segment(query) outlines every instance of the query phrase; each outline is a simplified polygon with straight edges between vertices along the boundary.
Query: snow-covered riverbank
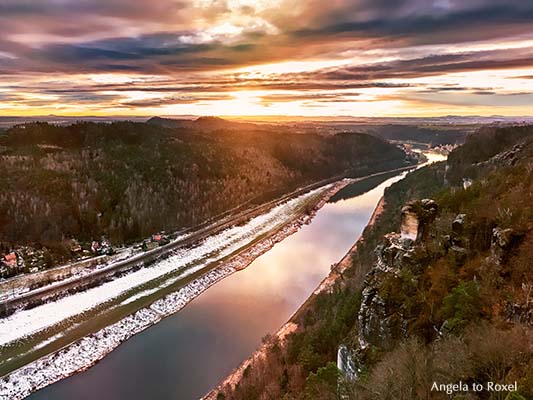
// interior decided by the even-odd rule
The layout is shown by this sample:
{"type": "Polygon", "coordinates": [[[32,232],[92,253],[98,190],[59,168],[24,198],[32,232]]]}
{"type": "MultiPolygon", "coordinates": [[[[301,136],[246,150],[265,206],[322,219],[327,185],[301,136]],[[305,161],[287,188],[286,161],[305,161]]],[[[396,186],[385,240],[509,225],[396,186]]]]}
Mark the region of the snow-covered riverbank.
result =
{"type": "MultiPolygon", "coordinates": [[[[311,198],[326,188],[320,188],[305,194],[278,206],[264,214],[254,218],[244,225],[230,228],[203,241],[193,248],[176,250],[172,256],[155,263],[151,266],[128,274],[91,289],[68,296],[27,310],[23,310],[0,320],[0,346],[4,345],[27,336],[44,330],[62,321],[88,311],[100,304],[118,297],[130,291],[134,288],[165,276],[183,271],[177,278],[181,279],[205,267],[209,264],[225,257],[237,251],[258,237],[271,231],[278,226],[288,223],[298,214],[299,207],[311,198]]],[[[170,282],[174,282],[176,277],[172,277],[170,282]]]]}
{"type": "MultiPolygon", "coordinates": [[[[280,345],[284,346],[287,335],[298,330],[298,325],[295,321],[295,316],[302,312],[306,309],[309,299],[323,292],[330,291],[337,280],[341,277],[345,270],[351,266],[356,252],[358,243],[363,239],[359,237],[348,251],[339,262],[335,264],[328,275],[320,283],[306,302],[294,313],[292,317],[273,334],[278,340],[280,345]]],[[[218,395],[226,387],[234,388],[241,380],[247,368],[264,359],[271,344],[270,342],[265,342],[227,376],[214,388],[204,395],[200,400],[216,400],[218,395]]],[[[383,211],[384,207],[384,199],[382,196],[373,212],[369,221],[366,227],[372,226],[383,211]]],[[[406,176],[403,173],[401,177],[406,176]]]]}
{"type": "Polygon", "coordinates": [[[106,327],[56,352],[41,358],[17,370],[0,380],[0,399],[11,400],[21,399],[39,389],[73,374],[87,369],[101,359],[127,339],[158,322],[164,317],[180,310],[189,302],[214,283],[235,271],[232,267],[221,267],[208,273],[190,283],[176,292],[157,301],[147,308],[142,309],[112,325],[106,327]]]}
{"type": "MultiPolygon", "coordinates": [[[[278,206],[267,213],[253,219],[244,226],[231,228],[205,241],[195,248],[183,251],[162,261],[153,267],[140,270],[93,289],[29,310],[20,312],[0,321],[0,343],[9,343],[37,331],[45,329],[51,325],[51,320],[58,321],[69,317],[74,309],[80,312],[113,297],[116,297],[131,287],[163,275],[178,268],[184,268],[183,274],[169,278],[160,287],[169,286],[185,276],[194,273],[211,263],[236,252],[261,235],[269,233],[267,237],[246,248],[214,269],[195,279],[178,290],[154,302],[147,308],[140,310],[116,323],[103,328],[97,332],[81,339],[56,352],[41,358],[11,373],[0,380],[0,399],[20,399],[41,388],[91,366],[127,339],[159,321],[164,317],[179,311],[189,302],[212,285],[235,271],[246,267],[257,257],[267,251],[275,244],[295,232],[304,224],[310,221],[313,215],[331,196],[350,182],[346,180],[313,191],[278,206]],[[318,197],[313,213],[301,215],[300,207],[314,197],[318,197]],[[191,267],[189,265],[195,261],[203,261],[191,267]],[[101,293],[94,291],[105,286],[101,293]]],[[[152,294],[154,290],[145,290],[134,294],[123,302],[132,301],[133,296],[144,297],[152,294]]]]}

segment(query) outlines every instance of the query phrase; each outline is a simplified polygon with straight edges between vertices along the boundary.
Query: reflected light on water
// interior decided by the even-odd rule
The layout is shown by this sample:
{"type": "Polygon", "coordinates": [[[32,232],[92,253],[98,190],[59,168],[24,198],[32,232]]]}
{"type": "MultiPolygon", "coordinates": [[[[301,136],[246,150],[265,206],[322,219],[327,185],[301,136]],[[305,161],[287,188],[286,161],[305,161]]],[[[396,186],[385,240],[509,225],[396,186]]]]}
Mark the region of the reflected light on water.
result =
{"type": "Polygon", "coordinates": [[[181,311],[127,341],[87,372],[76,375],[33,394],[30,399],[95,399],[104,400],[127,399],[195,399],[206,393],[245,359],[259,346],[264,335],[275,332],[298,308],[328,273],[331,265],[340,260],[361,234],[385,188],[405,175],[401,174],[382,182],[378,181],[370,191],[366,182],[357,183],[344,189],[345,193],[323,207],[309,225],[304,226],[296,233],[277,244],[269,251],[257,259],[246,269],[236,273],[210,288],[181,311]],[[363,193],[350,198],[352,193],[363,193]]]}

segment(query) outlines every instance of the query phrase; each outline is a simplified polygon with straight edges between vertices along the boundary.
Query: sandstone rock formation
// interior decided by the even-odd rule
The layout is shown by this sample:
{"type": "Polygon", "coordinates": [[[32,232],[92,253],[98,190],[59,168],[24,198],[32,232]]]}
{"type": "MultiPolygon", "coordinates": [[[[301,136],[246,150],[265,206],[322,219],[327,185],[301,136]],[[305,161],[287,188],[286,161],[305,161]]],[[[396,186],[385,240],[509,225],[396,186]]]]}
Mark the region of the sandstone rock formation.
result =
{"type": "Polygon", "coordinates": [[[400,230],[402,239],[410,239],[415,241],[423,238],[426,226],[434,221],[437,215],[438,207],[434,200],[427,199],[411,202],[402,208],[401,217],[401,226],[400,230]]]}

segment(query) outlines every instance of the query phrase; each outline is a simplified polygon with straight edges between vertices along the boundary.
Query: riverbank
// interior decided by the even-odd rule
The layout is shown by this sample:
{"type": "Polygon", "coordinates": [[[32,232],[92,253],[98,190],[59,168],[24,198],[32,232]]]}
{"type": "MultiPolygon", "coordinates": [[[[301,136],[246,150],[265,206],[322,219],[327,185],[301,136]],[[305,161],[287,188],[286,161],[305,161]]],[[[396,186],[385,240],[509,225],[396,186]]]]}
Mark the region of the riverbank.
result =
{"type": "MultiPolygon", "coordinates": [[[[168,244],[144,252],[140,250],[140,243],[122,249],[116,254],[112,256],[101,256],[53,268],[46,271],[22,275],[0,282],[0,303],[0,318],[14,311],[48,301],[52,301],[66,294],[82,291],[106,280],[128,272],[136,268],[148,266],[152,263],[168,256],[175,250],[193,245],[230,227],[240,225],[254,218],[283,203],[324,186],[342,180],[344,175],[322,180],[299,188],[280,197],[250,209],[244,204],[222,214],[217,218],[202,223],[193,230],[187,230],[174,233],[177,237],[168,244]]],[[[384,172],[380,172],[373,175],[379,175],[384,172]]]]}
{"type": "MultiPolygon", "coordinates": [[[[298,309],[285,324],[281,326],[275,334],[281,346],[285,345],[285,339],[290,333],[295,332],[298,328],[297,320],[299,316],[306,312],[308,306],[317,295],[323,292],[330,290],[337,281],[342,278],[343,273],[353,262],[353,257],[356,253],[358,244],[363,240],[363,236],[361,235],[338,263],[334,265],[326,278],[324,278],[311,295],[298,309]]],[[[257,361],[265,358],[266,352],[271,343],[265,343],[248,358],[244,361],[229,375],[218,385],[204,396],[201,400],[216,400],[219,392],[225,387],[229,387],[234,388],[242,378],[246,370],[257,361]]],[[[365,229],[373,225],[384,209],[384,197],[381,197],[373,212],[371,217],[365,229]]]]}
{"type": "Polygon", "coordinates": [[[265,237],[233,256],[205,274],[189,283],[177,291],[156,301],[146,308],[140,310],[114,324],[108,326],[93,334],[87,336],[4,376],[0,382],[0,399],[22,399],[33,392],[78,372],[84,371],[96,363],[125,341],[134,335],[144,330],[168,316],[177,312],[204,291],[215,283],[237,271],[245,268],[256,258],[267,251],[280,241],[294,233],[304,224],[309,223],[318,210],[327,202],[329,198],[353,181],[343,180],[334,184],[327,185],[316,203],[302,208],[302,212],[290,222],[280,227],[265,237]]]}

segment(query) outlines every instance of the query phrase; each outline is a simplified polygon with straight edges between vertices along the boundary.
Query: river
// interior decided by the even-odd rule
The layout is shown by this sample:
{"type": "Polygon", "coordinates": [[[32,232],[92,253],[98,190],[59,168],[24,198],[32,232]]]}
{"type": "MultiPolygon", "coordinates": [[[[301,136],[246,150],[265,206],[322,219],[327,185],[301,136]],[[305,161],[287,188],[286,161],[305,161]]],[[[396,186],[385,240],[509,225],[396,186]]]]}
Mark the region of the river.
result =
{"type": "MultiPolygon", "coordinates": [[[[128,340],[90,369],[47,387],[29,396],[31,400],[96,399],[102,400],[195,399],[205,394],[244,360],[260,345],[262,336],[275,331],[286,322],[328,273],[331,265],[340,260],[361,234],[385,188],[403,177],[405,173],[395,176],[372,178],[355,183],[343,189],[322,208],[311,222],[258,258],[246,269],[234,274],[211,287],[182,310],[128,340]]],[[[429,161],[439,161],[443,156],[432,156],[429,161]]]]}

